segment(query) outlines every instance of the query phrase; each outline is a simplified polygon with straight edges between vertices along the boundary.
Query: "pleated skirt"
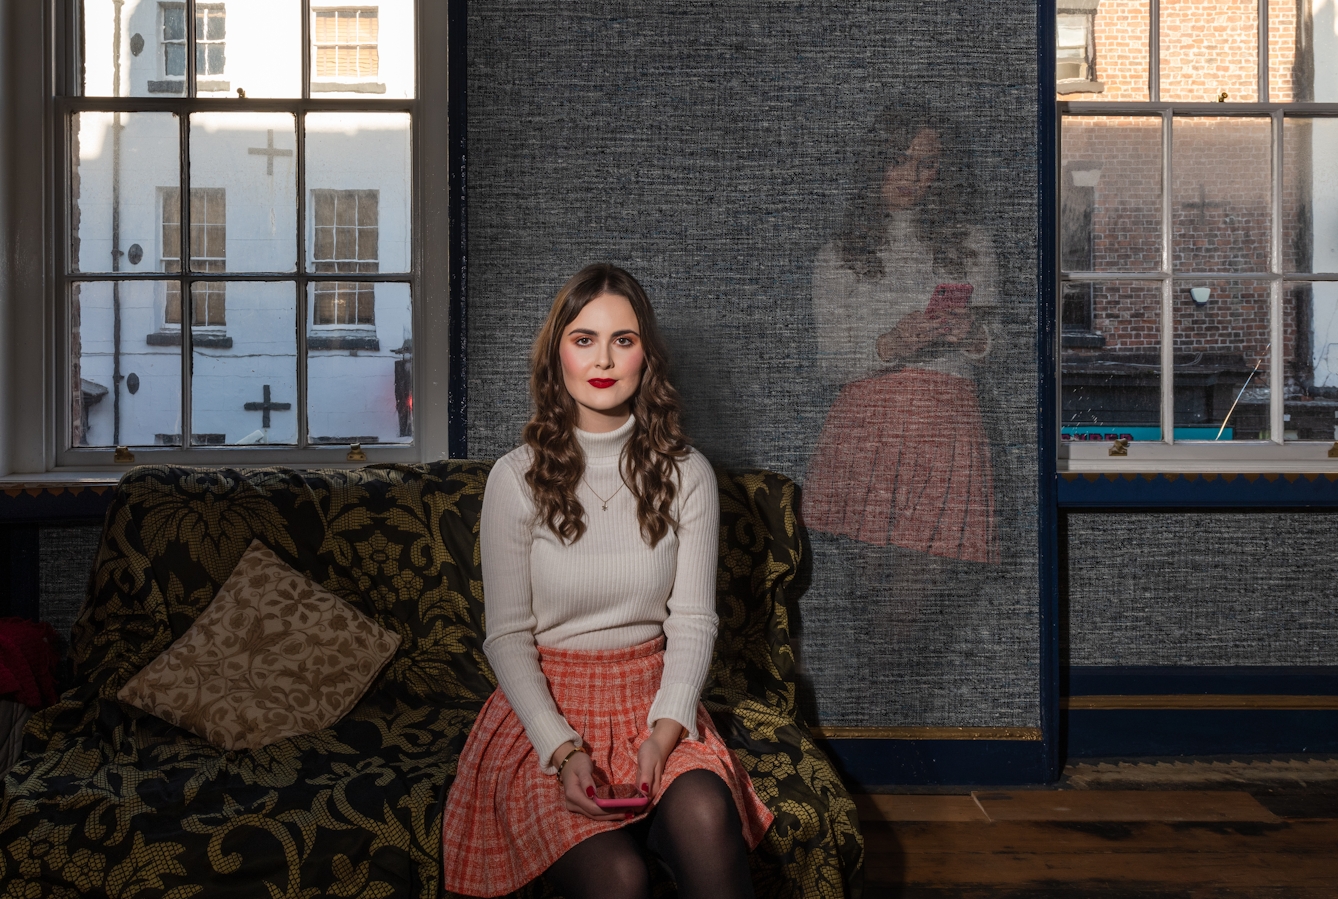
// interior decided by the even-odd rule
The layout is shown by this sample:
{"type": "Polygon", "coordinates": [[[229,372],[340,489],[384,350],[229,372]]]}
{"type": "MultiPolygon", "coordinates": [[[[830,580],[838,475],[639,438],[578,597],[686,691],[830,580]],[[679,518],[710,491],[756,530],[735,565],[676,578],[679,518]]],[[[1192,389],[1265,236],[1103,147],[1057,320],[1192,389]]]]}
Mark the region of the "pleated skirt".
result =
{"type": "Polygon", "coordinates": [[[894,545],[941,557],[993,564],[1000,560],[990,454],[973,382],[959,376],[910,367],[845,385],[829,412],[803,486],[802,510],[806,527],[879,546],[894,545]]]}
{"type": "MultiPolygon", "coordinates": [[[[564,808],[561,787],[553,776],[545,774],[516,714],[499,687],[487,700],[467,739],[447,799],[443,825],[444,889],[463,895],[485,897],[505,895],[534,880],[567,851],[588,837],[625,826],[633,821],[595,821],[564,808]]],[[[559,711],[586,742],[598,783],[633,784],[637,776],[637,750],[651,732],[646,720],[662,678],[664,637],[631,647],[606,651],[574,651],[539,647],[540,663],[559,711]]],[[[661,794],[680,775],[695,768],[709,770],[720,776],[732,793],[748,847],[755,848],[774,817],[753,791],[748,775],[716,731],[706,710],[698,703],[696,722],[701,741],[682,740],[671,754],[661,780],[661,794]]]]}

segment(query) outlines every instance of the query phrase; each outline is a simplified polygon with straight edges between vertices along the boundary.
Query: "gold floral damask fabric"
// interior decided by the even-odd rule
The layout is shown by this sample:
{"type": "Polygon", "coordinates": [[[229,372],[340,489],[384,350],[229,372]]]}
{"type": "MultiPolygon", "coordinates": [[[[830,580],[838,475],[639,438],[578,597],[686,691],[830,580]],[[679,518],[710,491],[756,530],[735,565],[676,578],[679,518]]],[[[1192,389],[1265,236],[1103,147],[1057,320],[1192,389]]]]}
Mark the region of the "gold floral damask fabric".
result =
{"type": "Polygon", "coordinates": [[[359,700],[402,641],[338,597],[322,589],[284,563],[258,540],[253,540],[221,590],[185,633],[119,691],[117,698],[196,734],[225,749],[258,749],[283,738],[311,733],[332,725],[359,700]]]}
{"type": "MultiPolygon", "coordinates": [[[[482,652],[483,604],[476,534],[488,463],[454,461],[421,466],[378,466],[355,471],[219,470],[145,466],[125,475],[109,510],[88,598],[71,640],[78,685],[28,723],[24,755],[6,778],[0,798],[0,897],[292,897],[440,897],[440,815],[468,729],[496,682],[482,652]],[[193,626],[256,539],[280,560],[400,638],[400,649],[353,708],[329,727],[250,750],[227,750],[117,700],[120,689],[193,626]]],[[[796,573],[803,548],[794,515],[794,485],[780,476],[755,472],[721,477],[720,637],[705,702],[777,820],[752,858],[759,897],[833,897],[858,894],[863,849],[852,802],[794,710],[795,691],[784,592],[796,573]]],[[[529,899],[555,895],[541,880],[519,894],[529,899]]],[[[672,884],[661,880],[656,896],[672,896],[672,884]]]]}

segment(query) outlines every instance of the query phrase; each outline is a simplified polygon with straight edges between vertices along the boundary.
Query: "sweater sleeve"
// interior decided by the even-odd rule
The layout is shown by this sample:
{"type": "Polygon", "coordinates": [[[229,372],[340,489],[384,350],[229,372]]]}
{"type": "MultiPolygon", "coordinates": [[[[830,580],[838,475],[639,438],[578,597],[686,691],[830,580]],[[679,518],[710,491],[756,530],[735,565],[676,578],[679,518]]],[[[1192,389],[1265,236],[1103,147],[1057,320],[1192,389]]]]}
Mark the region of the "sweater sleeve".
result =
{"type": "Polygon", "coordinates": [[[549,763],[555,750],[566,741],[581,745],[581,738],[558,711],[540,667],[535,638],[536,619],[532,607],[530,564],[534,510],[512,456],[497,463],[486,485],[480,524],[480,543],[486,619],[486,637],[483,648],[509,704],[513,708],[537,754],[542,772],[552,774],[557,770],[549,763]]]}
{"type": "Polygon", "coordinates": [[[713,471],[704,456],[694,450],[681,465],[681,496],[679,505],[678,552],[675,580],[668,602],[668,615],[663,626],[666,642],[661,685],[647,717],[651,727],[659,718],[669,718],[686,727],[690,739],[699,740],[696,722],[697,705],[708,673],[718,627],[715,605],[720,518],[718,485],[713,471]]]}

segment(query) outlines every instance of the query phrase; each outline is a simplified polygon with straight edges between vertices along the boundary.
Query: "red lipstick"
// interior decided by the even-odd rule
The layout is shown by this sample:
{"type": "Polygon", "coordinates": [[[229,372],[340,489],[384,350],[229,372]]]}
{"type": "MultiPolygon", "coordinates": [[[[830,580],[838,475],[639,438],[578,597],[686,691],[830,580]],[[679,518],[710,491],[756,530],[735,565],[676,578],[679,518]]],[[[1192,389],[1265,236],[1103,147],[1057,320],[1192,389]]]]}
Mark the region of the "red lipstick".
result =
{"type": "Polygon", "coordinates": [[[605,389],[611,387],[616,383],[616,379],[598,378],[588,380],[590,385],[598,389],[605,389]]]}

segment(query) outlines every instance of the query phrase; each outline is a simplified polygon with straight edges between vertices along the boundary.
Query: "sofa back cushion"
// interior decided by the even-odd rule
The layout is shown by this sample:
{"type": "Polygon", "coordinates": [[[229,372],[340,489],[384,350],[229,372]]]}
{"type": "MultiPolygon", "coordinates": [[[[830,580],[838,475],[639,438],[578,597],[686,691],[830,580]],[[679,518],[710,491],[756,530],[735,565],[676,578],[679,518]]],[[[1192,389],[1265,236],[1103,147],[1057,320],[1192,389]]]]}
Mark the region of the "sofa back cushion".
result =
{"type": "MultiPolygon", "coordinates": [[[[478,519],[490,463],[460,460],[422,465],[371,466],[360,470],[201,469],[167,466],[140,467],[124,475],[109,509],[89,598],[73,633],[72,650],[80,680],[107,700],[186,631],[215,596],[253,539],[260,539],[283,562],[401,637],[402,644],[367,701],[431,702],[477,710],[496,684],[483,652],[483,595],[478,548],[478,519]]],[[[766,471],[719,472],[722,514],[718,604],[721,623],[707,696],[726,707],[746,695],[763,698],[789,715],[794,713],[794,664],[784,592],[798,570],[802,549],[793,481],[766,471]]]]}
{"type": "Polygon", "coordinates": [[[253,539],[260,539],[283,562],[348,603],[403,640],[382,679],[383,688],[408,700],[477,705],[492,691],[494,680],[481,651],[482,589],[477,557],[477,522],[489,464],[462,461],[415,466],[380,466],[351,471],[195,469],[165,466],[139,467],[123,477],[107,516],[89,598],[73,632],[72,650],[80,680],[96,685],[97,694],[110,699],[133,676],[186,631],[222,586],[253,539]]]}

